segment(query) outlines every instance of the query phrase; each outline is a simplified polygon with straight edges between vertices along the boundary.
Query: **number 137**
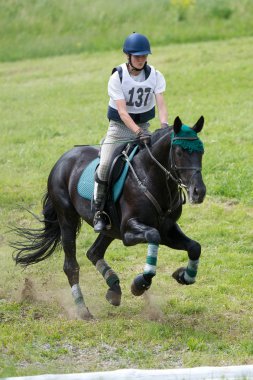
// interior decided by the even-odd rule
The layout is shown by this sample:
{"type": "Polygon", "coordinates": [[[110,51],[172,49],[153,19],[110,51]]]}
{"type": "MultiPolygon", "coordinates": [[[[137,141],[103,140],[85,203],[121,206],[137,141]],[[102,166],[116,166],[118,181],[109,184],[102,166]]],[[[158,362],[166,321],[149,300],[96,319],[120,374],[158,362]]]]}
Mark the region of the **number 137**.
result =
{"type": "Polygon", "coordinates": [[[137,99],[134,103],[133,100],[134,96],[135,88],[132,88],[129,92],[130,97],[128,101],[125,103],[129,106],[133,106],[135,105],[137,107],[145,106],[147,105],[149,96],[151,92],[151,88],[147,88],[143,89],[144,88],[138,88],[136,92],[137,94],[137,99]]]}

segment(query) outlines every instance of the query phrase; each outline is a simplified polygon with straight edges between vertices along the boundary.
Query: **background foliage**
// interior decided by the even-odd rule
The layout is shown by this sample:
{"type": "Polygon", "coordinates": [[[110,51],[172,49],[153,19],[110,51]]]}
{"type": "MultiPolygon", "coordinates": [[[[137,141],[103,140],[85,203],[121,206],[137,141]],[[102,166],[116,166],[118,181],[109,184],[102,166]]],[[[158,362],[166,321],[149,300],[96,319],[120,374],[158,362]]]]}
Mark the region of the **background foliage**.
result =
{"type": "MultiPolygon", "coordinates": [[[[140,3],[130,0],[119,5],[114,1],[86,1],[9,0],[0,2],[0,98],[1,142],[0,157],[1,169],[0,188],[0,376],[13,376],[50,373],[102,370],[128,367],[145,368],[164,368],[185,366],[248,364],[253,363],[252,300],[252,238],[253,192],[252,188],[253,166],[252,92],[253,74],[252,2],[244,0],[198,1],[182,0],[160,1],[144,0],[140,3]],[[8,241],[14,237],[7,230],[7,226],[14,224],[35,227],[36,223],[22,206],[39,214],[49,172],[60,155],[75,144],[97,144],[106,131],[107,81],[112,68],[124,60],[120,50],[125,36],[134,30],[145,33],[151,38],[153,53],[149,61],[163,72],[167,81],[166,99],[170,114],[170,124],[178,114],[186,124],[192,125],[202,113],[206,121],[201,137],[205,145],[203,172],[208,194],[204,204],[194,207],[186,205],[180,223],[184,232],[201,243],[203,251],[197,284],[189,287],[180,286],[170,277],[173,271],[187,262],[186,254],[160,247],[157,275],[151,290],[144,297],[136,298],[130,294],[129,287],[134,276],[142,271],[147,247],[143,245],[127,248],[117,241],[109,247],[106,259],[119,274],[123,291],[122,306],[113,309],[105,300],[106,285],[84,254],[96,237],[90,227],[84,226],[78,240],[78,260],[81,267],[80,281],[88,306],[97,319],[90,323],[76,320],[69,286],[62,270],[63,252],[57,253],[49,260],[23,271],[14,265],[8,241]]],[[[152,131],[160,126],[156,118],[152,123],[152,131]]]]}
{"type": "Polygon", "coordinates": [[[119,50],[125,37],[133,31],[138,31],[149,36],[153,45],[163,46],[168,44],[225,39],[242,36],[252,36],[253,30],[253,2],[248,0],[143,0],[139,2],[135,0],[122,1],[119,6],[118,0],[108,0],[105,5],[104,0],[89,1],[91,0],[0,0],[0,60],[5,61],[88,52],[119,50]]]}

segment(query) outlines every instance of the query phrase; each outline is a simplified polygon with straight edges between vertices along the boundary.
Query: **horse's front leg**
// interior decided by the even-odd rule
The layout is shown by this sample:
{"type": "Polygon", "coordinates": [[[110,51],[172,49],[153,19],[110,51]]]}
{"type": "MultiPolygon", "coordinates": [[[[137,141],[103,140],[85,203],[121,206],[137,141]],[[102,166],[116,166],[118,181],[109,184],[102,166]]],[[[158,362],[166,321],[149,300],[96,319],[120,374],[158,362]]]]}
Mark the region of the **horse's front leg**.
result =
{"type": "Polygon", "coordinates": [[[106,298],[108,302],[115,306],[119,306],[121,301],[121,294],[122,294],[120,286],[120,281],[117,275],[104,259],[104,255],[106,250],[110,244],[114,239],[110,237],[106,236],[100,233],[99,235],[93,244],[87,252],[87,257],[101,274],[105,280],[109,288],[106,294],[106,298]]]}
{"type": "Polygon", "coordinates": [[[138,296],[142,295],[144,292],[150,288],[152,282],[152,278],[156,275],[156,270],[158,250],[160,241],[160,235],[157,229],[148,226],[142,223],[138,222],[138,220],[133,218],[128,220],[125,231],[123,235],[123,241],[125,245],[134,245],[140,243],[148,243],[148,249],[143,273],[138,275],[133,281],[131,287],[131,291],[133,295],[138,296]]]}
{"type": "Polygon", "coordinates": [[[161,243],[171,248],[178,250],[183,250],[187,251],[189,260],[187,266],[178,268],[171,276],[179,283],[185,285],[190,285],[195,283],[198,269],[199,262],[199,258],[201,254],[201,246],[198,242],[193,240],[189,238],[185,235],[177,224],[174,224],[167,232],[162,234],[162,239],[161,243]]]}

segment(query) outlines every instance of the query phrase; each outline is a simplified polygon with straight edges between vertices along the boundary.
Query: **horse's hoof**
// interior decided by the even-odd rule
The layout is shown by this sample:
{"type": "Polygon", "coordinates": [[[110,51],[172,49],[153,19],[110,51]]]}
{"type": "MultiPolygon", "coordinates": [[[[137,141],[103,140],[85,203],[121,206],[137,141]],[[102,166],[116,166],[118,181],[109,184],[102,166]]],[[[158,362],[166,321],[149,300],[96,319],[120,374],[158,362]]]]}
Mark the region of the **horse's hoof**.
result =
{"type": "Polygon", "coordinates": [[[86,307],[84,308],[78,308],[77,313],[79,319],[84,320],[88,320],[86,321],[94,319],[93,315],[90,313],[88,308],[86,307]]]}
{"type": "Polygon", "coordinates": [[[113,291],[115,290],[109,289],[108,290],[106,294],[106,300],[111,304],[114,306],[119,306],[121,302],[121,293],[117,292],[113,291]]]}
{"type": "Polygon", "coordinates": [[[151,280],[150,282],[146,281],[143,275],[144,274],[140,274],[134,279],[131,285],[131,290],[132,294],[136,296],[140,296],[144,294],[145,291],[149,289],[151,285],[151,280]]]}
{"type": "Polygon", "coordinates": [[[184,272],[185,274],[186,269],[185,267],[181,267],[177,269],[172,275],[172,276],[179,284],[184,285],[189,285],[192,283],[187,282],[184,277],[184,272]]]}
{"type": "Polygon", "coordinates": [[[111,285],[106,294],[106,298],[108,302],[114,306],[119,306],[121,302],[121,294],[122,294],[119,282],[120,281],[116,281],[113,285],[111,285]]]}

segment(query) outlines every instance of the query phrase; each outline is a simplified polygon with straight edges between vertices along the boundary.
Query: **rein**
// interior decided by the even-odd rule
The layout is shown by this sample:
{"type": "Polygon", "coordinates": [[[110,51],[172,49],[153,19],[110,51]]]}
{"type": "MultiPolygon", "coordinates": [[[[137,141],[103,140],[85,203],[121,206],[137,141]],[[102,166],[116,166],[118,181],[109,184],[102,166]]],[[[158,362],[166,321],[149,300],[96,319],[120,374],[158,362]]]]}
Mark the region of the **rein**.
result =
{"type": "Polygon", "coordinates": [[[159,204],[155,198],[149,191],[147,188],[142,182],[137,175],[125,151],[123,151],[122,154],[124,155],[125,159],[129,166],[140,188],[152,203],[155,207],[159,215],[162,215],[163,213],[163,212],[159,204]]]}
{"type": "Polygon", "coordinates": [[[191,178],[197,173],[201,171],[201,167],[197,166],[176,166],[174,157],[172,145],[174,140],[187,140],[189,141],[198,139],[198,137],[174,137],[171,141],[170,157],[169,155],[171,165],[170,166],[171,170],[175,170],[176,176],[173,175],[170,170],[166,169],[154,156],[146,143],[145,146],[150,157],[156,164],[165,174],[166,178],[166,183],[170,198],[170,208],[165,212],[163,211],[155,197],[151,194],[147,188],[138,177],[125,151],[122,152],[138,184],[141,190],[151,202],[154,206],[157,212],[160,217],[167,213],[171,213],[181,205],[186,203],[186,195],[185,193],[188,188],[188,186],[184,184],[180,178],[177,173],[178,170],[195,170],[191,178]],[[168,184],[168,179],[172,179],[174,183],[176,183],[178,190],[174,199],[172,199],[170,190],[168,184]],[[178,193],[179,195],[178,199],[175,204],[178,193]]]}
{"type": "Polygon", "coordinates": [[[151,202],[154,206],[157,212],[160,217],[167,213],[171,213],[181,205],[186,203],[186,197],[184,191],[183,191],[186,187],[186,186],[182,184],[181,179],[180,181],[175,178],[164,166],[160,164],[152,154],[148,146],[145,144],[146,147],[153,161],[165,172],[166,177],[167,178],[165,179],[172,178],[174,182],[178,185],[178,192],[173,200],[171,199],[171,195],[170,190],[168,186],[168,181],[166,181],[170,196],[170,208],[164,212],[155,198],[149,191],[145,185],[142,182],[137,175],[125,151],[122,152],[123,156],[124,154],[125,159],[129,166],[141,190],[151,202]],[[177,202],[175,204],[175,199],[177,196],[179,192],[179,197],[177,202]]]}
{"type": "MultiPolygon", "coordinates": [[[[169,171],[154,157],[149,148],[146,143],[145,146],[152,160],[159,166],[161,170],[163,170],[165,174],[167,179],[170,178],[177,184],[179,188],[187,188],[187,186],[183,184],[180,178],[175,178],[170,171],[169,171]]],[[[170,153],[172,150],[171,148],[170,153]]],[[[170,167],[174,168],[173,166],[170,167]]]]}
{"type": "MultiPolygon", "coordinates": [[[[160,168],[165,174],[166,178],[166,184],[170,198],[170,207],[167,211],[168,213],[172,213],[175,209],[181,205],[186,203],[186,193],[187,187],[178,176],[177,178],[172,175],[171,171],[168,170],[154,157],[147,144],[145,144],[145,146],[151,158],[160,168]],[[172,201],[170,189],[168,185],[168,179],[170,178],[177,184],[178,188],[178,192],[173,200],[172,201]],[[176,204],[174,204],[175,199],[178,194],[180,195],[176,204]]],[[[172,151],[172,147],[171,146],[170,152],[172,151]]],[[[173,168],[172,165],[171,168],[173,168]]]]}

